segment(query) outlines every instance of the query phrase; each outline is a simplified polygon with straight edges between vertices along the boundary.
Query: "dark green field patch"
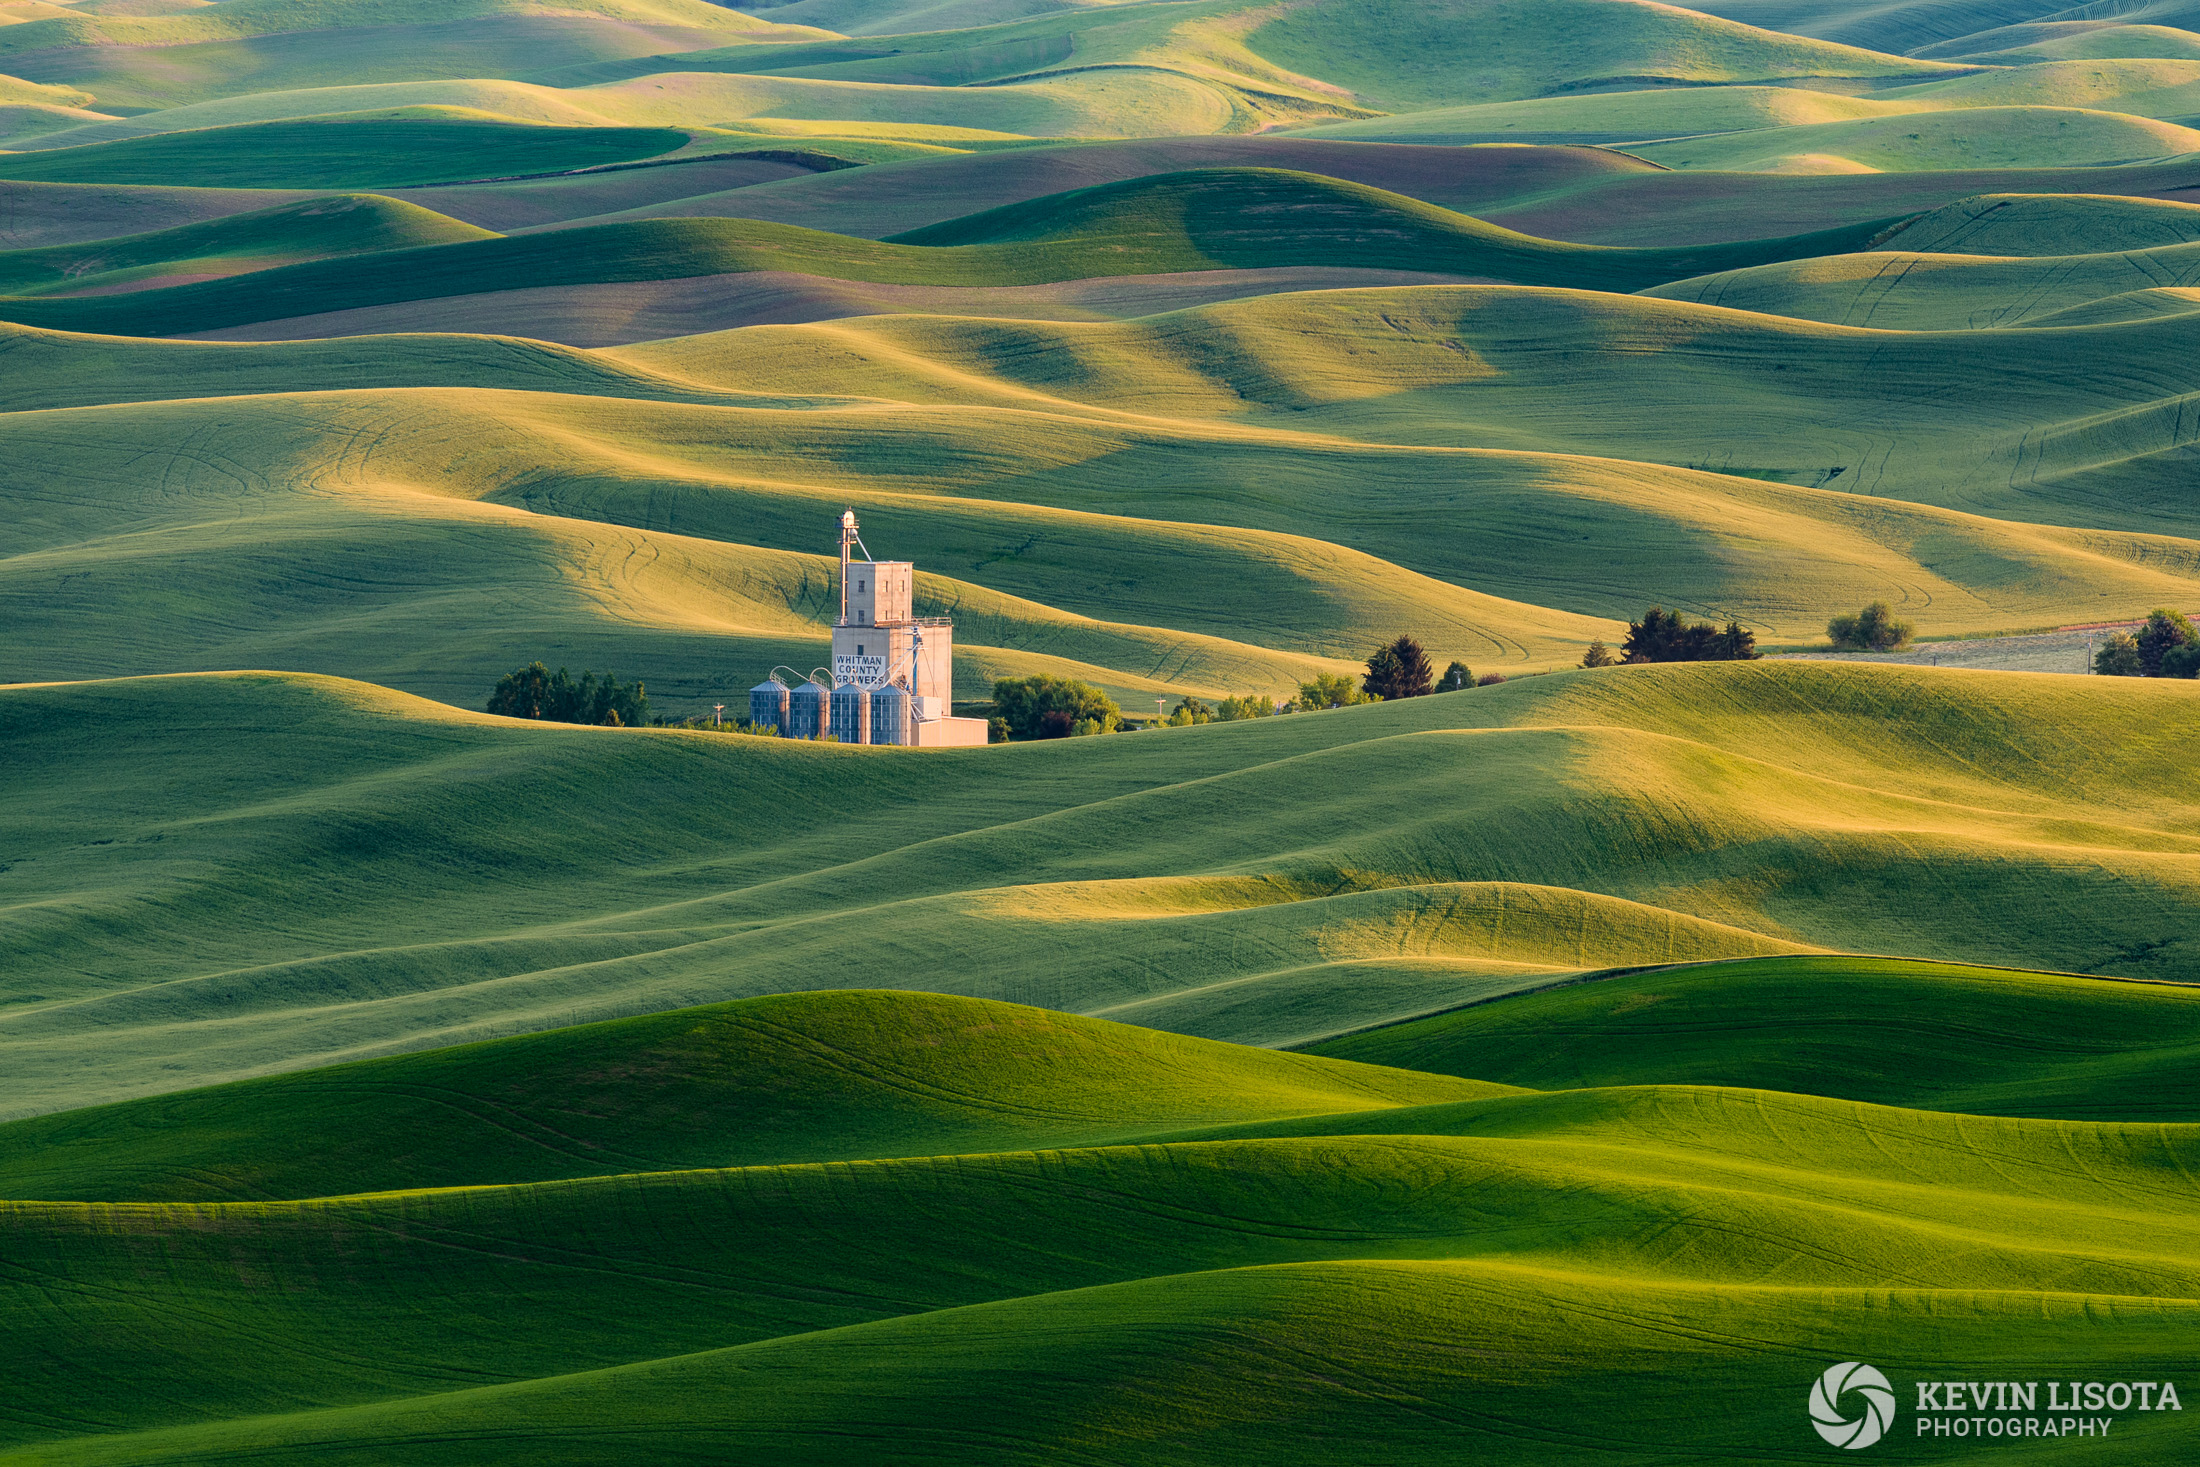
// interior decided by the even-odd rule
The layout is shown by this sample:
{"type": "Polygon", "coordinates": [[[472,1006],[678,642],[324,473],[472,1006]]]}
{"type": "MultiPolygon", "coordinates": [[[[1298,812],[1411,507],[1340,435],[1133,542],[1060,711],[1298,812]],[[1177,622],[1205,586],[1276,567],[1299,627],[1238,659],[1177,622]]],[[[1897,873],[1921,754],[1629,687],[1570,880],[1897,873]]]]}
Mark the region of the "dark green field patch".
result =
{"type": "Polygon", "coordinates": [[[215,269],[226,274],[320,258],[333,258],[496,237],[489,232],[408,203],[370,195],[338,195],[286,203],[267,209],[120,238],[0,253],[0,292],[50,293],[116,284],[178,271],[215,269]]]}
{"type": "Polygon", "coordinates": [[[2200,1120],[2200,987],[2135,983],[1887,958],[1784,956],[1664,969],[1535,992],[1309,1046],[1310,1053],[1549,1089],[1640,1084],[1713,1084],[1805,1092],[1887,1104],[1995,1115],[2174,1121],[2200,1120]]]}
{"type": "Polygon", "coordinates": [[[334,118],[238,125],[19,154],[0,154],[0,176],[9,180],[216,187],[353,189],[409,186],[556,172],[653,157],[687,145],[689,133],[672,128],[543,126],[440,118],[334,118]]]}

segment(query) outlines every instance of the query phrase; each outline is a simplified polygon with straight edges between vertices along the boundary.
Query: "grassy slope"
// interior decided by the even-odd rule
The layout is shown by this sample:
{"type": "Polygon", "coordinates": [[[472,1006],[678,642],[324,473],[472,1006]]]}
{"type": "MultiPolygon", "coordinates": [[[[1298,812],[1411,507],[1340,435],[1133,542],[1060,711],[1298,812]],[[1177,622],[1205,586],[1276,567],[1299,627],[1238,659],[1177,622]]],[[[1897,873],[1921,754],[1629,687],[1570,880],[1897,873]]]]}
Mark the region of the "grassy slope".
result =
{"type": "Polygon", "coordinates": [[[874,982],[883,963],[898,983],[1157,1021],[1216,1036],[1298,1041],[1457,1003],[1524,974],[1782,951],[1813,944],[2142,975],[2189,976],[2196,815],[2152,778],[2189,721],[2192,687],[1800,663],[1559,676],[1374,709],[1057,745],[910,756],[673,734],[514,727],[350,685],[259,675],[6,690],[11,913],[6,1107],[18,1113],[263,1071],[755,993],[874,982]],[[819,801],[828,789],[863,819],[759,826],[756,810],[819,801]],[[596,813],[584,827],[550,818],[577,798],[596,813]],[[1307,802],[1308,787],[1360,791],[1352,802],[1307,802]],[[847,964],[851,927],[871,961],[847,964]]]}
{"type": "Polygon", "coordinates": [[[1281,170],[1215,170],[1129,181],[987,212],[883,243],[738,220],[655,220],[385,254],[380,259],[294,267],[244,282],[182,286],[127,302],[0,302],[0,312],[26,324],[134,335],[173,335],[289,316],[495,289],[673,278],[778,268],[883,283],[991,285],[1047,282],[1099,276],[1288,265],[1332,265],[1440,271],[1544,284],[1627,290],[1715,271],[1862,245],[1877,229],[1867,225],[1796,238],[1675,249],[1619,250],[1538,240],[1384,191],[1281,170]]]}
{"type": "Polygon", "coordinates": [[[1965,199],[1913,219],[1893,232],[1879,247],[1911,252],[1992,256],[2065,256],[2152,249],[2200,241],[2200,205],[2165,200],[2094,195],[1987,194],[1965,199]]]}
{"type": "Polygon", "coordinates": [[[251,1201],[686,1170],[1112,1144],[1190,1128],[1476,1100],[1508,1093],[1506,1087],[1288,1055],[995,1002],[935,995],[853,991],[752,999],[217,1087],[0,1126],[0,1196],[97,1201],[251,1201]]]}
{"type": "Polygon", "coordinates": [[[1819,77],[1883,77],[1926,72],[1935,65],[1755,29],[1687,10],[1646,3],[1573,0],[1539,3],[1413,5],[1401,0],[1372,0],[1362,5],[1291,10],[1250,33],[1245,44],[1258,55],[1345,87],[1369,106],[1397,113],[1471,102],[1508,100],[1593,88],[1621,81],[1714,84],[1819,77]]]}
{"type": "Polygon", "coordinates": [[[2123,252],[2023,258],[1909,252],[1899,249],[1721,273],[1645,292],[1664,298],[1840,325],[1896,331],[1975,331],[1993,327],[2058,326],[2145,318],[2151,312],[2123,312],[2116,304],[2139,293],[2171,296],[2200,283],[2200,243],[2123,252]]]}
{"type": "Polygon", "coordinates": [[[2191,1121],[2200,1084],[2200,988],[2158,987],[1890,959],[1800,956],[1750,960],[1631,975],[1527,995],[1314,1045],[1313,1053],[1552,1089],[1641,1084],[1712,1084],[1807,1093],[1965,1113],[2139,1121],[2191,1121]]]}
{"type": "Polygon", "coordinates": [[[431,5],[419,0],[245,0],[149,17],[78,14],[9,26],[0,41],[0,69],[35,81],[75,86],[121,106],[158,108],[253,92],[378,82],[513,76],[545,68],[750,40],[767,41],[804,36],[698,0],[578,0],[549,15],[516,0],[465,0],[431,5]]]}
{"type": "MultiPolygon", "coordinates": [[[[1059,1460],[1072,1443],[1116,1461],[1272,1460],[1289,1430],[1295,1459],[1364,1461],[1370,1447],[1423,1460],[1647,1461],[1738,1447],[1794,1422],[1748,1405],[1815,1372],[1816,1341],[1837,1332],[1901,1379],[1950,1358],[1992,1358],[2021,1373],[2158,1378],[2190,1323],[2196,1221],[2181,1167],[2192,1127],[1980,1120],[1780,1094],[1679,1085],[1521,1095],[1462,1080],[1203,1044],[1024,1009],[899,994],[798,995],[221,1090],[0,1128],[0,1149],[73,1128],[87,1178],[117,1155],[153,1156],[144,1124],[201,1147],[228,1181],[279,1157],[315,1176],[341,1175],[349,1156],[309,1157],[301,1136],[366,1107],[374,1127],[441,1094],[534,1133],[551,1175],[649,1159],[701,1107],[721,1125],[729,1053],[777,1126],[762,1144],[825,1161],[227,1205],[40,1201],[0,1204],[15,1272],[0,1282],[0,1320],[22,1391],[0,1421],[5,1460],[120,1463],[187,1459],[477,1461],[485,1439],[509,1462],[581,1462],[646,1451],[694,1460],[843,1460],[848,1429],[879,1435],[882,1460],[1059,1460]],[[1036,1152],[995,1148],[1076,1131],[1085,1107],[1099,1126],[1215,1119],[1196,1139],[1036,1152]],[[1616,1390],[1638,1407],[1591,1435],[1551,1408],[1616,1390]],[[1681,1377],[1732,1409],[1639,1409],[1681,1377]],[[992,1152],[835,1163],[920,1139],[992,1152]],[[576,1071],[584,1091],[561,1096],[533,1060],[576,1071]],[[1486,1410],[1499,1381],[1531,1429],[1486,1410]],[[1031,1425],[973,1423],[973,1397],[1031,1425]]],[[[2123,1419],[2119,1461],[2173,1461],[2191,1445],[2181,1417],[2123,1419]]],[[[446,1111],[421,1134],[469,1145],[469,1128],[446,1111]]]]}
{"type": "Polygon", "coordinates": [[[1630,152],[1677,169],[1804,172],[1903,171],[2061,167],[2122,163],[2200,152],[2200,132],[2179,125],[2107,111],[2012,105],[1821,123],[1635,145],[1630,152]]]}
{"type": "Polygon", "coordinates": [[[116,184],[181,184],[204,187],[345,189],[387,187],[564,171],[655,156],[687,145],[688,133],[670,128],[559,127],[458,117],[399,115],[246,124],[0,157],[0,174],[16,180],[116,184]]]}
{"type": "MultiPolygon", "coordinates": [[[[94,676],[181,666],[286,665],[372,678],[470,705],[521,637],[598,666],[618,637],[650,639],[619,655],[683,701],[723,686],[730,667],[812,655],[823,599],[813,531],[849,497],[926,570],[929,603],[961,618],[972,690],[1009,655],[1067,658],[1129,694],[1283,686],[1403,624],[1480,670],[1567,661],[1610,617],[1657,598],[1809,637],[1833,610],[1885,595],[1942,632],[2089,619],[2103,603],[2136,609],[2195,596],[2190,547],[2159,537],[2038,529],[1797,486],[1559,455],[1449,448],[1444,424],[1517,421],[1544,396],[1533,366],[1446,344],[1519,335],[1482,292],[1375,293],[1200,310],[1131,325],[1082,327],[912,319],[752,331],[602,354],[461,336],[252,347],[99,341],[19,331],[10,338],[10,501],[20,507],[7,586],[18,629],[17,676],[94,676]],[[1396,447],[1307,433],[1304,420],[1330,414],[1436,445],[1396,447]],[[1105,626],[1132,596],[1147,627],[1105,626]],[[1422,533],[1432,514],[1462,528],[1455,538],[1422,533]],[[480,610],[503,599],[525,633],[480,610]],[[1216,601],[1215,576],[1247,593],[1216,601]]],[[[1625,334],[1588,343],[1622,363],[1642,357],[1625,334]]],[[[1723,318],[1700,310],[1668,325],[1678,342],[1723,318]]]]}
{"type": "Polygon", "coordinates": [[[370,195],[325,196],[163,230],[94,242],[0,252],[0,290],[10,294],[61,293],[125,284],[143,288],[173,274],[231,274],[326,258],[490,238],[490,233],[415,205],[370,195]]]}

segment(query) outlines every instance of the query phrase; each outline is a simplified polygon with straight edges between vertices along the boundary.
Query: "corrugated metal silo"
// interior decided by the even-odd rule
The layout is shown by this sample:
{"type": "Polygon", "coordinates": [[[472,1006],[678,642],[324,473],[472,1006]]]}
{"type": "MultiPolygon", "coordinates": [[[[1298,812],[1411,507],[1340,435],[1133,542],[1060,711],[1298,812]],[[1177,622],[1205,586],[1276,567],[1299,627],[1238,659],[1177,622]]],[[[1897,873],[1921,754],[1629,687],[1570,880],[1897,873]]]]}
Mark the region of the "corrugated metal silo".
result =
{"type": "Polygon", "coordinates": [[[789,697],[788,719],[782,730],[784,736],[800,739],[816,739],[828,730],[829,694],[825,687],[813,681],[805,681],[793,689],[789,697]]]}
{"type": "Polygon", "coordinates": [[[870,743],[886,745],[909,745],[914,743],[913,709],[910,695],[898,685],[890,684],[870,694],[870,743]]]}
{"type": "Polygon", "coordinates": [[[839,742],[860,744],[871,742],[871,695],[868,689],[853,683],[835,686],[830,695],[830,732],[839,742]]]}
{"type": "Polygon", "coordinates": [[[783,734],[786,730],[789,704],[789,689],[774,675],[750,690],[750,721],[756,725],[767,725],[783,734]]]}

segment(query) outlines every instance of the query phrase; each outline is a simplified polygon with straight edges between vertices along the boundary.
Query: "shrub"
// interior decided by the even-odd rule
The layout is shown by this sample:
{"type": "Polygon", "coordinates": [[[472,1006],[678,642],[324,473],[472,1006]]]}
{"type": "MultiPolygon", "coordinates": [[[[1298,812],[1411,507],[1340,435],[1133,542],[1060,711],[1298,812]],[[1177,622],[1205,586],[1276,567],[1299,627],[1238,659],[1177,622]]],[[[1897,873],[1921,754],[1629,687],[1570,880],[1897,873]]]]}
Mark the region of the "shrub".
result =
{"type": "Polygon", "coordinates": [[[1300,686],[1296,701],[1299,708],[1305,711],[1317,711],[1335,706],[1347,706],[1378,701],[1366,693],[1350,678],[1342,675],[1323,673],[1300,686]]]}
{"type": "Polygon", "coordinates": [[[1009,741],[1010,730],[1007,721],[997,715],[988,718],[988,743],[993,744],[1000,744],[1009,741]]]}
{"type": "Polygon", "coordinates": [[[1508,681],[1503,674],[1492,672],[1481,675],[1477,682],[1477,686],[1491,686],[1501,684],[1508,681]]]}
{"type": "Polygon", "coordinates": [[[485,711],[494,715],[600,726],[640,726],[650,721],[645,687],[640,681],[623,688],[610,673],[599,683],[591,670],[576,683],[562,666],[554,675],[539,660],[502,677],[493,691],[485,711]]]}
{"type": "Polygon", "coordinates": [[[2144,676],[2164,676],[2164,661],[2167,654],[2176,649],[2200,644],[2200,634],[2186,616],[2172,609],[2158,607],[2151,612],[2144,626],[2139,630],[2134,639],[2144,676]]]}
{"type": "Polygon", "coordinates": [[[1466,665],[1456,660],[1449,664],[1442,678],[1437,685],[1437,691],[1455,691],[1475,686],[1474,675],[1466,665]]]}
{"type": "Polygon", "coordinates": [[[2200,676],[2200,643],[2187,643],[2165,651],[2162,659],[2160,677],[2191,679],[2200,676]]]}
{"type": "Polygon", "coordinates": [[[2094,664],[2094,672],[2101,675],[2135,677],[2144,675],[2143,663],[2137,640],[2128,633],[2118,632],[2108,637],[2097,652],[2094,664]]]}
{"type": "Polygon", "coordinates": [[[1627,663],[1661,663],[1716,660],[1753,660],[1760,657],[1752,633],[1732,619],[1723,630],[1710,622],[1686,623],[1679,612],[1667,612],[1656,606],[1649,608],[1641,622],[1631,623],[1622,650],[1627,663]]]}
{"type": "Polygon", "coordinates": [[[1601,668],[1615,665],[1618,660],[1600,639],[1593,639],[1585,652],[1579,665],[1584,668],[1601,668]]]}
{"type": "Polygon", "coordinates": [[[1409,635],[1402,635],[1379,649],[1367,659],[1364,688],[1369,695],[1379,701],[1426,695],[1431,692],[1432,668],[1421,645],[1409,635]]]}
{"type": "Polygon", "coordinates": [[[1063,737],[1073,733],[1078,723],[1089,719],[1098,725],[1098,731],[1109,732],[1120,726],[1120,708],[1100,690],[1085,682],[1041,674],[1022,679],[999,679],[995,685],[994,706],[1010,734],[1018,738],[1063,737]],[[1048,722],[1049,716],[1058,713],[1065,717],[1048,722]]]}
{"type": "Polygon", "coordinates": [[[1836,616],[1830,620],[1827,627],[1829,639],[1837,650],[1854,650],[1884,652],[1899,650],[1909,645],[1914,635],[1913,623],[1894,619],[1890,607],[1883,601],[1875,601],[1856,614],[1836,616]]]}

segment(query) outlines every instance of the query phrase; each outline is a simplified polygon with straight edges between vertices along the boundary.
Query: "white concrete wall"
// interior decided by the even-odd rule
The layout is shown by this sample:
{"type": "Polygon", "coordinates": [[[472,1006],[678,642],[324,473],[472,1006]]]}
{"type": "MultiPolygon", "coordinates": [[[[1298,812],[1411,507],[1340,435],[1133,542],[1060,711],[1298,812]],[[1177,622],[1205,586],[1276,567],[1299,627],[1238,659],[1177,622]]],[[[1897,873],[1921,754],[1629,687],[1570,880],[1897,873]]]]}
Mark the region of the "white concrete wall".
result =
{"type": "Polygon", "coordinates": [[[945,718],[918,723],[918,746],[926,748],[984,746],[988,741],[988,725],[986,720],[970,718],[945,718]]]}

